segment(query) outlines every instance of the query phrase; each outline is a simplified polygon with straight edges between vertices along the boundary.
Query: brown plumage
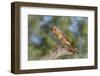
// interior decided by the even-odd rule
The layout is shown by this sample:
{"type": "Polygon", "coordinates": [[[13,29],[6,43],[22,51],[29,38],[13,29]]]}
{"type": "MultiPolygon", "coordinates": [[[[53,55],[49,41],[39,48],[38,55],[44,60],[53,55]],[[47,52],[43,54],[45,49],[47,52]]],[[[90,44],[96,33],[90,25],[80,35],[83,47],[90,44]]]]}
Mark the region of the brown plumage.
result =
{"type": "Polygon", "coordinates": [[[70,41],[68,39],[64,34],[64,33],[59,30],[56,26],[52,26],[52,31],[56,36],[61,43],[68,46],[68,51],[72,52],[76,52],[78,49],[77,48],[73,48],[70,41]]]}

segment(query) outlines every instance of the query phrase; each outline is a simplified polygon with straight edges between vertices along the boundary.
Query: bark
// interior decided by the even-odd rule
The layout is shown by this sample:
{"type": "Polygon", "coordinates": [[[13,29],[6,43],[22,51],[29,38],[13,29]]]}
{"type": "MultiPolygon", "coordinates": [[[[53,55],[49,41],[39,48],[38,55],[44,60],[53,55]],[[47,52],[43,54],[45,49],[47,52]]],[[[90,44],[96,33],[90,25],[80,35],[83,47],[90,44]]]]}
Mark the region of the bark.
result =
{"type": "Polygon", "coordinates": [[[56,59],[61,56],[65,55],[69,55],[67,56],[74,54],[70,52],[69,53],[68,48],[63,48],[59,46],[60,47],[56,48],[53,50],[47,55],[40,59],[43,60],[49,60],[56,59]]]}

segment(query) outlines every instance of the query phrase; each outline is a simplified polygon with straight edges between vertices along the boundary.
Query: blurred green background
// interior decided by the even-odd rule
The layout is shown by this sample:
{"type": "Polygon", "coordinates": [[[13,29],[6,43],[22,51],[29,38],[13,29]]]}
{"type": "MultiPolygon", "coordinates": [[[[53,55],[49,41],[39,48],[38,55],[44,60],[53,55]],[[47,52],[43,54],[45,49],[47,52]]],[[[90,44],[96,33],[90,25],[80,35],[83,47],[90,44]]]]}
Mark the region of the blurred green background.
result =
{"type": "Polygon", "coordinates": [[[50,28],[51,28],[52,24],[53,25],[57,26],[60,30],[64,32],[64,33],[72,43],[73,45],[79,49],[79,54],[77,54],[69,56],[62,56],[58,58],[61,59],[65,59],[82,58],[87,58],[88,53],[87,48],[88,50],[87,40],[88,34],[87,36],[88,32],[88,24],[87,26],[88,18],[86,17],[70,16],[52,16],[36,15],[28,15],[28,60],[39,60],[44,56],[46,55],[55,48],[56,43],[57,45],[58,40],[52,32],[50,28]]]}

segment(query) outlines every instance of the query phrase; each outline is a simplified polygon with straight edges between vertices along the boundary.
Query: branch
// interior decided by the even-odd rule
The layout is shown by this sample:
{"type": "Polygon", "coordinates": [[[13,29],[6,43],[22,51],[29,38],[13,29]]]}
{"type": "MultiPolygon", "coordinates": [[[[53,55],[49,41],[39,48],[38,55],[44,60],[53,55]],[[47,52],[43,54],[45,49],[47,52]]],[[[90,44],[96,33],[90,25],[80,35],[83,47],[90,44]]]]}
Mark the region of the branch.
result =
{"type": "Polygon", "coordinates": [[[59,46],[59,47],[50,52],[50,53],[42,58],[40,59],[45,60],[51,59],[49,60],[56,59],[60,56],[67,55],[69,55],[67,56],[74,54],[70,52],[69,53],[68,48],[63,48],[59,46]]]}

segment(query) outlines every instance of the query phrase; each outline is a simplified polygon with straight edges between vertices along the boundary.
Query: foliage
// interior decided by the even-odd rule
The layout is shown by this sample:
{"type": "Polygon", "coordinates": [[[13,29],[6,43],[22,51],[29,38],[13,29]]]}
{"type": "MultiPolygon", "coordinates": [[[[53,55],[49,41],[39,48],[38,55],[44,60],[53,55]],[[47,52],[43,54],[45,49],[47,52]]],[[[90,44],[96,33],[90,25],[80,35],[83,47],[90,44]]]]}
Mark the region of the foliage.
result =
{"type": "Polygon", "coordinates": [[[88,30],[88,25],[87,21],[88,21],[87,17],[82,17],[66,16],[51,16],[35,15],[29,15],[28,18],[28,60],[38,60],[42,58],[42,57],[46,55],[55,48],[56,44],[58,43],[58,39],[56,37],[52,32],[51,30],[51,26],[54,25],[58,27],[68,38],[72,43],[73,45],[79,49],[79,54],[78,54],[71,56],[63,56],[59,57],[59,59],[80,58],[86,58],[88,54],[87,51],[88,47],[87,46],[87,40],[88,34],[87,36],[88,30]]]}

